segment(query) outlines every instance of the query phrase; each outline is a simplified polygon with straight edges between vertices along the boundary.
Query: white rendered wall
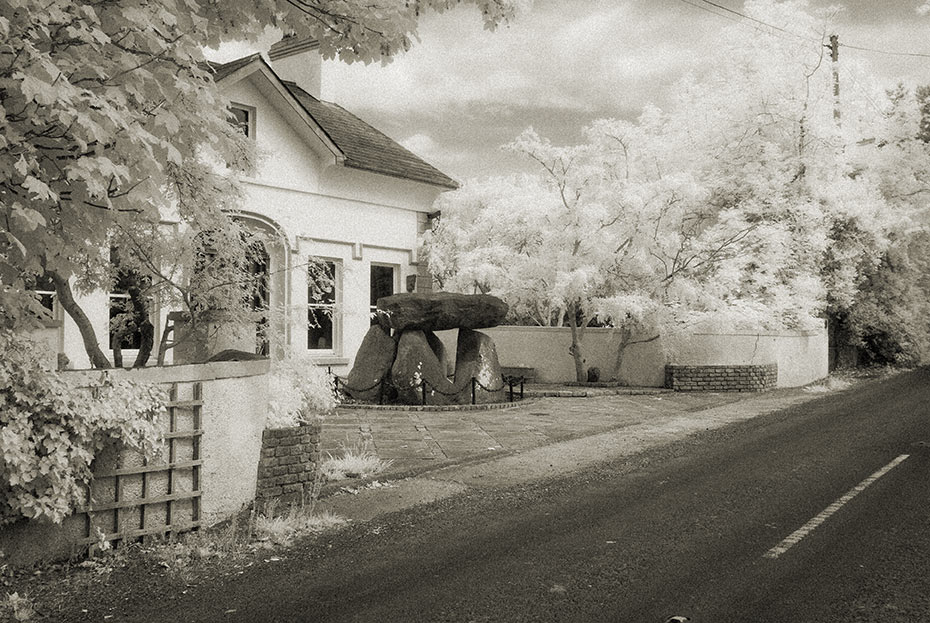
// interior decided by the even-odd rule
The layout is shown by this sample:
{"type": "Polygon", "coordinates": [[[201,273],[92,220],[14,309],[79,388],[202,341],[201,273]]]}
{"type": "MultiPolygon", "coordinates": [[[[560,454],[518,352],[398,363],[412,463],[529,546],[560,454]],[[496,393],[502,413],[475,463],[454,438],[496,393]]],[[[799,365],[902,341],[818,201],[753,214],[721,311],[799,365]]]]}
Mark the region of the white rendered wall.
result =
{"type": "Polygon", "coordinates": [[[309,148],[292,116],[272,106],[270,100],[255,86],[260,78],[255,83],[243,81],[228,90],[229,98],[237,103],[255,107],[255,136],[260,151],[265,155],[254,178],[245,180],[247,212],[260,214],[285,233],[288,249],[286,296],[290,342],[295,349],[306,348],[307,262],[312,256],[332,260],[339,265],[336,333],[333,353],[315,354],[319,364],[333,367],[336,373],[345,374],[352,365],[355,353],[369,327],[370,269],[371,263],[395,266],[395,292],[402,292],[406,277],[417,273],[417,213],[430,211],[441,189],[424,184],[327,163],[309,148]]]}
{"type": "MultiPolygon", "coordinates": [[[[617,367],[619,332],[608,328],[587,328],[582,341],[585,368],[599,367],[602,381],[617,380],[629,386],[664,386],[666,362],[681,365],[721,365],[778,364],[778,387],[796,387],[814,382],[828,376],[827,330],[784,332],[773,334],[703,334],[685,335],[665,343],[661,340],[629,345],[625,350],[621,366],[617,367]]],[[[482,330],[494,340],[501,366],[534,368],[538,383],[575,382],[574,360],[569,353],[571,334],[568,327],[544,327],[501,326],[482,330]]],[[[444,331],[438,333],[449,353],[454,356],[457,331],[444,331]]]]}

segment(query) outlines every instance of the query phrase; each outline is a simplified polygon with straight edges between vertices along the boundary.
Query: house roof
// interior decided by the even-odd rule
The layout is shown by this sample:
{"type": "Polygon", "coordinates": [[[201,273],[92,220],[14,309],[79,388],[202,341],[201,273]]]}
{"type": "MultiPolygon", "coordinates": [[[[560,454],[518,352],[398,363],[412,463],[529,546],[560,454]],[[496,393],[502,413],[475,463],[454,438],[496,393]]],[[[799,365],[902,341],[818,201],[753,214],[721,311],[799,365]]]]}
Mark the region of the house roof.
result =
{"type": "MultiPolygon", "coordinates": [[[[291,81],[279,81],[300,104],[306,112],[344,155],[343,166],[451,189],[459,188],[458,183],[383,133],[337,104],[321,100],[311,95],[291,81]]],[[[214,79],[218,82],[252,63],[260,63],[271,69],[258,53],[223,64],[211,64],[214,74],[214,79]]]]}
{"type": "Polygon", "coordinates": [[[214,81],[218,82],[242,68],[247,66],[252,63],[261,59],[261,55],[257,53],[245,57],[222,64],[209,62],[207,64],[214,75],[214,81]]]}
{"type": "Polygon", "coordinates": [[[345,155],[345,166],[421,182],[453,189],[458,188],[458,183],[383,133],[337,104],[317,99],[292,82],[284,81],[285,86],[308,111],[345,155]]]}

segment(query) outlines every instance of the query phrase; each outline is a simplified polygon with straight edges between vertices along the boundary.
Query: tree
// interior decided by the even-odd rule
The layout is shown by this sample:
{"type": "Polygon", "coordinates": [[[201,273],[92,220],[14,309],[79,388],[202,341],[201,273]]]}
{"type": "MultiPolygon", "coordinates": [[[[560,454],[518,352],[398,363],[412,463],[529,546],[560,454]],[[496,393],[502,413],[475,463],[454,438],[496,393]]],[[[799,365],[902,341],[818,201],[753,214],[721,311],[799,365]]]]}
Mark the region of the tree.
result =
{"type": "Polygon", "coordinates": [[[859,296],[864,277],[879,266],[895,235],[908,221],[907,210],[892,201],[883,184],[900,185],[878,174],[861,156],[860,140],[874,135],[885,119],[868,94],[844,98],[842,124],[836,122],[830,69],[824,61],[823,43],[829,30],[800,3],[747,2],[748,14],[767,23],[790,25],[810,38],[788,38],[736,26],[722,40],[729,42],[702,77],[682,79],[668,112],[649,106],[637,121],[601,120],[589,127],[584,144],[557,149],[528,131],[512,146],[541,166],[539,178],[469,184],[441,202],[442,219],[428,240],[430,262],[448,288],[461,289],[475,283],[511,302],[518,311],[541,309],[546,315],[524,314],[537,321],[564,317],[572,329],[576,376],[584,381],[580,339],[592,316],[622,331],[621,349],[638,335],[643,340],[698,328],[761,329],[805,328],[822,324],[823,313],[848,313],[859,296]],[[490,236],[511,229],[526,233],[490,236]]]}
{"type": "Polygon", "coordinates": [[[874,178],[886,204],[906,218],[890,235],[890,244],[878,263],[864,272],[858,297],[838,317],[838,331],[860,348],[862,359],[868,363],[912,364],[925,362],[930,354],[930,266],[927,259],[930,255],[930,203],[930,105],[930,88],[918,87],[913,93],[900,85],[888,92],[888,112],[874,140],[861,144],[857,155],[863,174],[874,178]]]}
{"type": "MultiPolygon", "coordinates": [[[[410,47],[421,13],[460,4],[459,0],[422,0],[414,2],[343,0],[238,0],[234,2],[199,2],[189,0],[167,3],[132,0],[77,2],[73,0],[5,0],[0,3],[0,197],[0,316],[5,327],[26,323],[42,312],[25,287],[29,275],[46,275],[54,282],[59,301],[78,326],[94,367],[109,367],[88,319],[72,297],[72,283],[86,289],[104,287],[116,277],[106,250],[113,246],[121,249],[121,268],[151,277],[149,292],[172,291],[183,300],[190,297],[163,267],[163,244],[182,230],[208,231],[224,240],[212,250],[217,261],[231,267],[246,264],[242,230],[229,218],[240,198],[237,174],[255,165],[248,143],[226,120],[227,102],[214,84],[201,50],[227,39],[255,40],[267,25],[319,40],[323,55],[363,61],[384,60],[410,47]],[[159,231],[159,224],[168,213],[183,224],[179,231],[159,231]]],[[[460,0],[478,6],[489,28],[510,17],[516,8],[514,0],[460,0]]]]}
{"type": "Polygon", "coordinates": [[[587,379],[583,342],[585,329],[597,320],[623,330],[623,344],[655,340],[664,325],[676,322],[675,305],[690,296],[692,305],[711,303],[695,284],[747,248],[756,225],[728,214],[707,209],[707,190],[688,174],[660,175],[655,170],[649,144],[662,142],[649,110],[639,126],[612,122],[600,122],[589,129],[589,143],[576,147],[556,148],[529,130],[510,146],[533,159],[545,171],[542,175],[467,184],[441,201],[442,218],[427,240],[427,259],[444,288],[466,290],[472,287],[501,296],[511,304],[513,317],[539,324],[571,327],[571,349],[578,382],[587,379]]]}

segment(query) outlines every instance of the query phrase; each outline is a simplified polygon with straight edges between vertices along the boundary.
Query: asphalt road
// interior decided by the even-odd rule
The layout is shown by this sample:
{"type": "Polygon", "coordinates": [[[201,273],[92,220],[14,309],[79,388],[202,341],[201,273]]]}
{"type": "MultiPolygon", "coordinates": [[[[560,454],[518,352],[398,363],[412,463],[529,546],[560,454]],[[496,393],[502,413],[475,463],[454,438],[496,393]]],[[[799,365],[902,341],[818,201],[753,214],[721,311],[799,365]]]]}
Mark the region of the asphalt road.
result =
{"type": "Polygon", "coordinates": [[[137,603],[128,618],[147,621],[464,621],[587,621],[660,623],[673,614],[687,616],[695,622],[917,621],[930,614],[930,372],[921,370],[872,382],[786,410],[706,433],[570,477],[506,489],[467,493],[428,506],[400,512],[308,542],[290,551],[283,561],[250,568],[240,576],[199,587],[163,603],[137,603]],[[835,512],[776,558],[766,554],[829,507],[835,512]],[[866,486],[859,485],[896,459],[900,462],[866,486]],[[838,509],[834,505],[859,487],[859,492],[838,509]]]}

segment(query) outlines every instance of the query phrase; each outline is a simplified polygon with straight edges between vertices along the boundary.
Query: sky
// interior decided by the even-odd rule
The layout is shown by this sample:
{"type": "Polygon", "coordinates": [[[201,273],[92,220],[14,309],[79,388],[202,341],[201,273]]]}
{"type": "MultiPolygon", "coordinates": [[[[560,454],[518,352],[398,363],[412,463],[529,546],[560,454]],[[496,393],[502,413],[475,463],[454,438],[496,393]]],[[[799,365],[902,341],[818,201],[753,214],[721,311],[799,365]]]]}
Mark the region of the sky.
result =
{"type": "MultiPolygon", "coordinates": [[[[323,67],[323,99],[337,102],[457,180],[532,170],[525,158],[499,148],[530,126],[558,145],[581,141],[583,128],[594,120],[609,117],[635,120],[645,104],[666,105],[676,82],[687,74],[699,75],[707,66],[708,58],[725,39],[725,31],[737,24],[751,32],[756,25],[721,8],[744,12],[742,0],[701,0],[536,0],[530,10],[495,32],[485,31],[476,7],[466,5],[441,14],[427,13],[419,23],[419,44],[387,64],[349,64],[328,60],[323,67]]],[[[846,45],[878,50],[930,54],[930,0],[809,0],[811,10],[842,6],[831,22],[841,41],[840,62],[857,63],[888,87],[898,84],[930,84],[930,59],[857,50],[846,45]]]]}

